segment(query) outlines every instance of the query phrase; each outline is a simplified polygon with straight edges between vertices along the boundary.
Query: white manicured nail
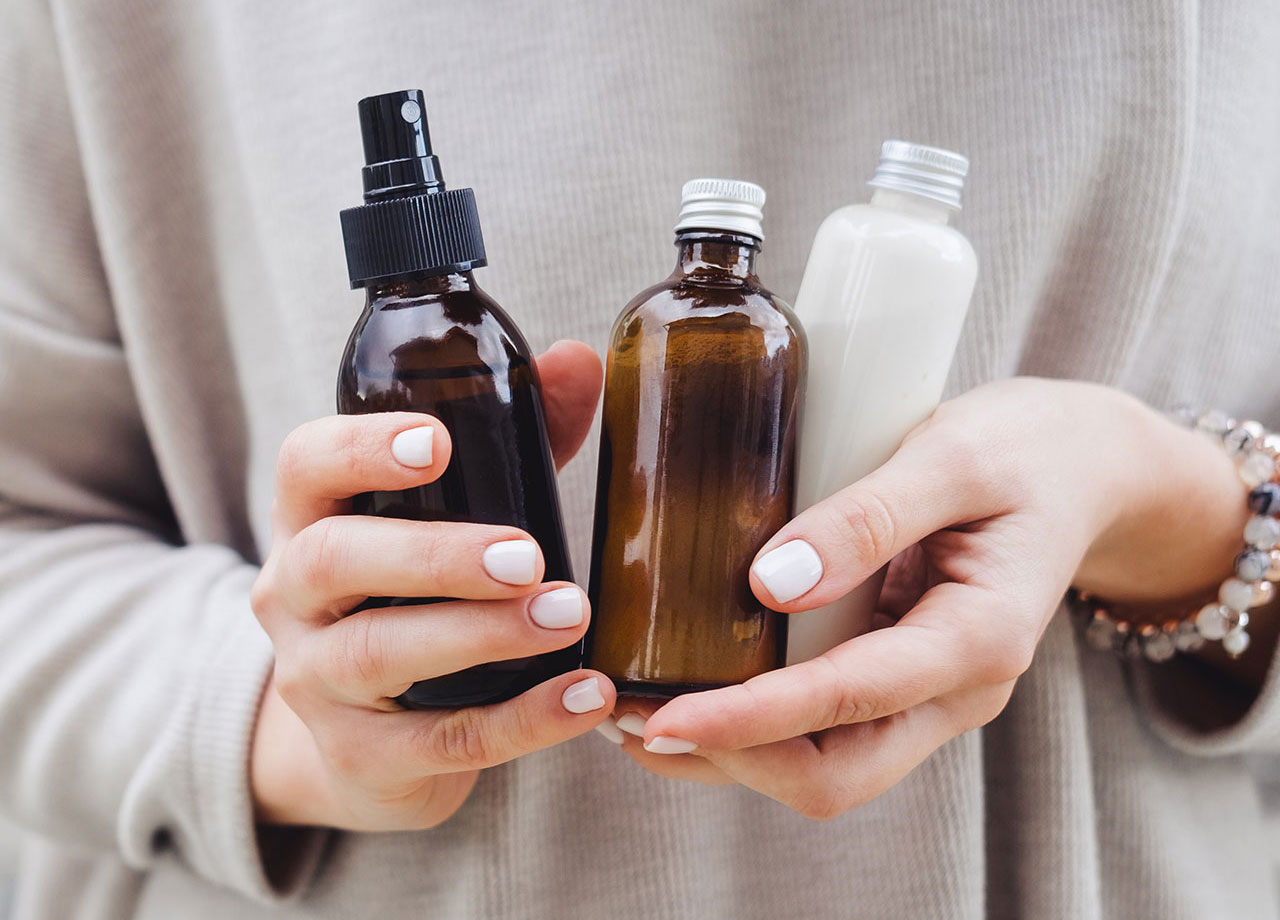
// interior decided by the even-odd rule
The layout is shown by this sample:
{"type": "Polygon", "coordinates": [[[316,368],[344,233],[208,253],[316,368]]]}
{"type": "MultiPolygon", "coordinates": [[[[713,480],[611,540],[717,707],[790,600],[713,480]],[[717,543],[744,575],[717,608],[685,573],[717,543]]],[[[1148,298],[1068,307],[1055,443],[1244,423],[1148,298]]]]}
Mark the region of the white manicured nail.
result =
{"type": "Polygon", "coordinates": [[[396,435],[392,442],[391,451],[394,458],[403,465],[416,468],[429,467],[433,461],[433,444],[434,430],[432,426],[424,426],[405,430],[396,435]]]}
{"type": "Polygon", "coordinates": [[[617,745],[622,745],[625,737],[611,718],[608,718],[597,726],[595,730],[611,742],[617,745]]]}
{"type": "Polygon", "coordinates": [[[511,585],[524,585],[532,583],[536,576],[537,546],[528,540],[510,540],[495,543],[486,548],[482,556],[482,564],[487,573],[496,580],[511,585]]]}
{"type": "Polygon", "coordinates": [[[546,592],[533,599],[530,606],[530,617],[541,627],[551,629],[561,629],[579,626],[583,619],[583,607],[581,590],[574,587],[566,587],[546,592]]]}
{"type": "Polygon", "coordinates": [[[646,719],[637,713],[631,712],[623,715],[616,720],[617,727],[623,732],[639,737],[643,738],[645,729],[646,719]]]}
{"type": "Polygon", "coordinates": [[[573,684],[562,693],[562,704],[569,713],[581,714],[601,709],[605,704],[605,700],[600,691],[597,679],[592,677],[573,684]]]}
{"type": "Polygon", "coordinates": [[[657,736],[643,746],[646,751],[657,754],[682,754],[694,751],[698,747],[694,742],[671,736],[657,736]]]}
{"type": "Polygon", "coordinates": [[[806,540],[794,539],[774,549],[756,561],[752,568],[753,572],[778,603],[786,603],[805,594],[815,586],[823,575],[822,561],[815,549],[806,540]]]}

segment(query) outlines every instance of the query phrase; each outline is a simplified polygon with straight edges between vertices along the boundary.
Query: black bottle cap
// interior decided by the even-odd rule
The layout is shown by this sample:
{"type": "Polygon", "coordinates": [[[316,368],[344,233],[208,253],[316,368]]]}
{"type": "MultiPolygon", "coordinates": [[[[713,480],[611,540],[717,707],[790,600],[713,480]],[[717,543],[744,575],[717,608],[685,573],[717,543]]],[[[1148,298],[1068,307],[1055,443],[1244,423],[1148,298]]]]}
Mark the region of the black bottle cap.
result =
{"type": "Polygon", "coordinates": [[[414,273],[437,274],[467,270],[487,264],[474,196],[470,188],[446,191],[438,160],[432,152],[422,91],[405,90],[362,99],[358,105],[366,164],[362,171],[365,204],[340,212],[351,286],[355,288],[414,273]]]}

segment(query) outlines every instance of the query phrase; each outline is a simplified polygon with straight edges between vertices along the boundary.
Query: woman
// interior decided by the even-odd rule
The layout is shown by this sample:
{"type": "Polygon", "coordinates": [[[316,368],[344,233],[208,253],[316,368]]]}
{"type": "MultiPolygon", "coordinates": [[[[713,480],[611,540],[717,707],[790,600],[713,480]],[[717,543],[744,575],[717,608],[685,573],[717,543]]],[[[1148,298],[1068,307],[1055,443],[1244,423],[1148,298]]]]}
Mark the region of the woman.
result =
{"type": "MultiPolygon", "coordinates": [[[[1159,414],[1180,401],[1280,424],[1275,376],[1279,114],[1271,103],[1280,14],[1270,3],[915,5],[650,4],[615,10],[591,4],[343,7],[300,18],[295,10],[178,2],[100,9],[22,0],[5,8],[0,190],[0,802],[24,832],[17,917],[933,917],[1271,917],[1276,913],[1259,804],[1241,753],[1273,749],[1280,731],[1271,677],[1276,614],[1255,609],[1252,647],[1236,662],[1199,652],[1159,668],[1088,652],[1057,605],[1069,583],[1130,606],[1135,620],[1184,616],[1229,573],[1245,519],[1244,489],[1221,450],[1159,414]],[[752,686],[640,708],[591,671],[562,676],[503,706],[441,715],[390,711],[384,700],[410,679],[574,641],[588,626],[537,624],[538,565],[515,586],[484,569],[484,548],[520,534],[466,524],[393,531],[341,517],[347,495],[427,481],[448,461],[448,433],[435,424],[431,457],[392,449],[420,416],[332,417],[332,373],[360,303],[345,288],[335,212],[356,199],[355,99],[422,83],[452,182],[477,188],[491,264],[480,276],[536,341],[571,336],[600,346],[621,303],[662,272],[673,193],[690,174],[730,174],[760,180],[771,192],[762,277],[784,295],[795,290],[812,230],[831,208],[859,197],[880,139],[899,135],[968,152],[975,164],[962,223],[984,265],[947,403],[882,470],[786,525],[763,552],[803,539],[822,561],[819,579],[751,580],[754,592],[789,613],[822,605],[901,553],[885,610],[902,621],[752,686]],[[366,593],[465,597],[448,615],[354,627],[335,617],[366,593]],[[617,750],[589,730],[634,712],[645,736],[617,750]]],[[[599,360],[582,344],[560,343],[540,357],[557,457],[566,463],[585,440],[599,389],[599,360]]],[[[582,564],[594,468],[588,456],[567,466],[561,488],[582,564]]]]}

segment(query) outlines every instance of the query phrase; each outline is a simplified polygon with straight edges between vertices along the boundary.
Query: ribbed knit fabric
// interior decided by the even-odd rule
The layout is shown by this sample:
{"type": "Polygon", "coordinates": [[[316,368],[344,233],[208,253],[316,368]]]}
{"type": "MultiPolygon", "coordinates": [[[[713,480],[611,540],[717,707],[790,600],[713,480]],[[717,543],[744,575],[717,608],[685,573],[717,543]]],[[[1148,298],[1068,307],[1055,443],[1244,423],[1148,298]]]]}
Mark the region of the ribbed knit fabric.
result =
{"type": "MultiPolygon", "coordinates": [[[[1087,378],[1131,390],[1156,405],[1211,405],[1280,425],[1280,157],[1280,6],[1272,0],[991,0],[987,2],[645,2],[261,4],[197,0],[8,0],[0,11],[0,815],[23,827],[20,920],[279,918],[927,918],[1275,918],[1265,819],[1244,754],[1266,763],[1280,747],[1280,687],[1274,674],[1260,699],[1232,709],[1207,671],[1166,671],[1165,687],[1082,649],[1064,618],[1055,619],[1004,715],[952,742],[875,803],[818,825],[746,790],[674,783],[647,774],[595,734],[487,772],[455,818],[424,834],[254,834],[246,776],[248,737],[271,655],[246,598],[266,543],[275,454],[288,430],[333,410],[335,366],[362,299],[348,290],[337,213],[360,200],[356,99],[413,85],[425,88],[434,145],[452,185],[475,187],[490,265],[477,275],[539,347],[572,336],[602,347],[615,314],[634,292],[666,275],[681,182],[702,174],[757,180],[769,190],[761,277],[784,298],[794,297],[814,228],[830,209],[863,198],[881,139],[901,137],[965,151],[974,164],[960,221],[982,260],[978,290],[950,384],[952,393],[1014,372],[1087,378]],[[271,844],[291,872],[269,884],[258,845],[271,844]]],[[[585,570],[595,440],[561,478],[579,570],[585,570]]]]}

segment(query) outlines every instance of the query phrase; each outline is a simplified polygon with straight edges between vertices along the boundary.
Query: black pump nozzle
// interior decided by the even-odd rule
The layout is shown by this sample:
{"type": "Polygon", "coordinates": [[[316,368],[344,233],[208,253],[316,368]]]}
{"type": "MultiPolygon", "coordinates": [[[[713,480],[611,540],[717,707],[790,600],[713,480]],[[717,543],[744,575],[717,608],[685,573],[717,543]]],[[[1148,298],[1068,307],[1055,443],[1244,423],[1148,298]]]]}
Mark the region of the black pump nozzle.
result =
{"type": "Polygon", "coordinates": [[[366,164],[362,171],[365,204],[340,212],[351,287],[365,286],[409,275],[469,271],[487,263],[473,190],[466,188],[445,190],[438,160],[432,153],[422,91],[414,88],[361,99],[358,108],[366,164]]]}
{"type": "Polygon", "coordinates": [[[361,99],[358,108],[366,164],[362,172],[365,201],[415,194],[430,193],[444,188],[439,162],[432,152],[422,90],[411,89],[361,99]]]}

